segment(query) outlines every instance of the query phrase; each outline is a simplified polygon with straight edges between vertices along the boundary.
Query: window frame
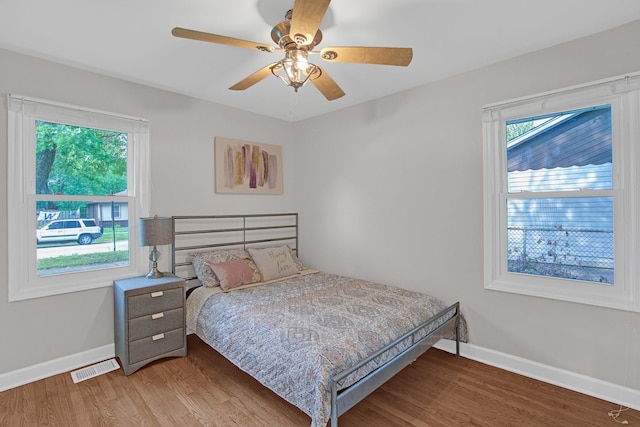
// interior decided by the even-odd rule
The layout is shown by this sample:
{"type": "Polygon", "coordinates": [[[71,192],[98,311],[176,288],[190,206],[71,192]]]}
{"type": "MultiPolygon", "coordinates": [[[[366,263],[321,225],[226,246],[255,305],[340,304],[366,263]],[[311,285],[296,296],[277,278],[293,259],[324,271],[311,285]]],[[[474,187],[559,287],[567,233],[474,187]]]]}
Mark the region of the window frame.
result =
{"type": "MultiPolygon", "coordinates": [[[[640,136],[640,72],[507,101],[486,105],[483,109],[483,178],[484,200],[484,288],[486,289],[632,311],[640,311],[640,269],[637,262],[640,251],[640,233],[638,229],[640,212],[639,200],[640,180],[640,150],[637,146],[640,136]],[[507,188],[507,163],[506,122],[518,119],[581,109],[604,104],[611,104],[613,149],[613,190],[585,190],[578,192],[584,196],[611,196],[614,200],[614,285],[608,285],[591,282],[509,272],[507,266],[507,228],[506,201],[509,196],[507,188]]],[[[567,196],[566,192],[533,193],[511,194],[514,198],[543,198],[547,195],[567,196]]]]}
{"type": "Polygon", "coordinates": [[[149,123],[143,119],[35,98],[12,94],[7,94],[8,126],[8,246],[8,298],[10,302],[112,286],[113,280],[140,274],[146,270],[148,261],[142,248],[137,243],[137,218],[149,215],[149,195],[148,191],[150,179],[149,158],[149,123]],[[45,121],[84,127],[105,129],[128,133],[128,190],[126,196],[78,196],[66,195],[60,196],[66,200],[97,200],[105,202],[127,201],[129,214],[129,266],[105,268],[41,276],[37,275],[36,214],[36,200],[55,199],[55,196],[35,195],[36,121],[45,121]]]}

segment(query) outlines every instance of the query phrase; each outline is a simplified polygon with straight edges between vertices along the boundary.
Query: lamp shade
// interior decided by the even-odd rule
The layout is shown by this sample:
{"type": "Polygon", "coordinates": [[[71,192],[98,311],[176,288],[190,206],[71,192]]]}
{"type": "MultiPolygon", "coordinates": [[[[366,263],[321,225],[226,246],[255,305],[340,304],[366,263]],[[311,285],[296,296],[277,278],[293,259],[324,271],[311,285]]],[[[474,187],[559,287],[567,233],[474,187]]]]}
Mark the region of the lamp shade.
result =
{"type": "Polygon", "coordinates": [[[172,221],[172,217],[162,217],[154,216],[156,217],[139,218],[139,246],[149,246],[164,245],[172,243],[173,236],[172,221]]]}

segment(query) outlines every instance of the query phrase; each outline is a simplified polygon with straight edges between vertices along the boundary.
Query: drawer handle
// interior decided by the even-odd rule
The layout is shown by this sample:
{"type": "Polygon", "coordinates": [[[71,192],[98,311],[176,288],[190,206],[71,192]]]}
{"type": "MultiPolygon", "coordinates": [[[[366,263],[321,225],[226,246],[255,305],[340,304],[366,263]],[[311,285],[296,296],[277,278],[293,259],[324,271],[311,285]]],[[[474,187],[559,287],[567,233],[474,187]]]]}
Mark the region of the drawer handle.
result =
{"type": "Polygon", "coordinates": [[[164,333],[162,333],[152,336],[152,340],[154,341],[162,339],[164,339],[164,333]]]}
{"type": "Polygon", "coordinates": [[[154,298],[163,296],[163,291],[156,291],[158,292],[153,292],[151,293],[151,297],[154,298]]]}
{"type": "Polygon", "coordinates": [[[154,320],[156,319],[163,318],[165,313],[161,312],[159,313],[152,314],[151,318],[154,320]]]}

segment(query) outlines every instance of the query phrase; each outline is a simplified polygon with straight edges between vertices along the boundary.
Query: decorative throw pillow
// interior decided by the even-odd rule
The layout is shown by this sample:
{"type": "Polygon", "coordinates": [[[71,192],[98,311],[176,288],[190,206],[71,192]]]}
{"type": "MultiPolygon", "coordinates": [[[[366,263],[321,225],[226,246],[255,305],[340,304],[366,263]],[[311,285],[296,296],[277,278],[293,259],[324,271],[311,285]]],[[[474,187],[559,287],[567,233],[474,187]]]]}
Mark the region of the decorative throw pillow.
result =
{"type": "Polygon", "coordinates": [[[247,249],[252,259],[261,273],[263,282],[279,278],[293,275],[298,273],[298,268],[291,255],[291,252],[288,246],[284,245],[279,247],[263,248],[258,249],[254,248],[247,249]]]}
{"type": "Polygon", "coordinates": [[[291,256],[299,271],[305,270],[305,268],[303,264],[300,260],[297,255],[297,249],[295,252],[291,247],[287,246],[285,247],[289,248],[291,256]]]}
{"type": "Polygon", "coordinates": [[[258,268],[255,263],[247,252],[247,255],[245,260],[248,266],[252,273],[252,276],[251,283],[257,283],[263,281],[262,276],[258,268]]]}
{"type": "Polygon", "coordinates": [[[207,263],[213,271],[217,278],[221,288],[225,291],[244,285],[254,283],[253,278],[253,274],[246,259],[235,259],[228,261],[219,263],[211,262],[207,263]]]}
{"type": "Polygon", "coordinates": [[[191,261],[196,274],[203,286],[208,287],[215,287],[220,285],[213,271],[207,263],[214,262],[224,262],[235,259],[248,259],[249,257],[247,253],[244,249],[222,249],[206,252],[198,252],[190,253],[191,261]]]}

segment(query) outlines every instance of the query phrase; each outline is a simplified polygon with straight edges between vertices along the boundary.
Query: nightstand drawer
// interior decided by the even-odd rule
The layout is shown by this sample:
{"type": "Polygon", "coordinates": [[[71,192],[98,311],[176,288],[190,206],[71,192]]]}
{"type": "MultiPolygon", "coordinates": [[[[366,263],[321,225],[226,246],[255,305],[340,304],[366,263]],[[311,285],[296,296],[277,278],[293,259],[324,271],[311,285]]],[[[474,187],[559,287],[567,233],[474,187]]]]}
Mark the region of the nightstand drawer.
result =
{"type": "Polygon", "coordinates": [[[134,364],[181,348],[184,346],[185,336],[184,327],[138,340],[129,343],[129,364],[134,364]]]}
{"type": "Polygon", "coordinates": [[[182,287],[166,290],[154,291],[140,295],[128,297],[128,313],[130,319],[168,310],[179,307],[183,307],[184,287],[182,287]]]}
{"type": "Polygon", "coordinates": [[[184,312],[182,308],[178,308],[162,312],[159,312],[129,320],[129,332],[129,341],[133,341],[184,326],[184,312]]]}

